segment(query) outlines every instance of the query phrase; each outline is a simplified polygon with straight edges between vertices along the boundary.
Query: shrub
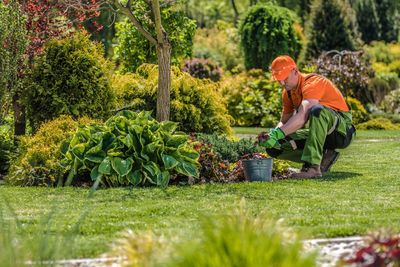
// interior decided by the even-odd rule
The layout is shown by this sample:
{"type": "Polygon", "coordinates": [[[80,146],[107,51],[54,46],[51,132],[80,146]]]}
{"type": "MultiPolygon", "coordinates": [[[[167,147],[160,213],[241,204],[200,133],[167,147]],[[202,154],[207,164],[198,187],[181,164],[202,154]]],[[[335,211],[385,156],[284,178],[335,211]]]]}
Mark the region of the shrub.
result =
{"type": "MultiPolygon", "coordinates": [[[[217,90],[218,84],[207,80],[202,80],[192,77],[187,73],[180,71],[177,67],[172,67],[171,100],[171,120],[179,123],[179,129],[186,131],[184,132],[223,133],[230,134],[232,131],[230,127],[231,118],[228,114],[223,98],[217,90]]],[[[156,100],[156,93],[158,77],[157,66],[151,65],[143,65],[138,70],[137,74],[115,75],[113,82],[113,88],[118,100],[118,107],[134,110],[152,110],[155,114],[156,100]]]]}
{"type": "Polygon", "coordinates": [[[9,169],[11,156],[15,149],[12,132],[12,127],[9,125],[5,124],[0,126],[0,178],[2,177],[1,176],[6,174],[8,170],[9,169]]]}
{"type": "Polygon", "coordinates": [[[381,35],[381,27],[376,7],[375,0],[354,0],[350,2],[355,12],[359,28],[363,41],[369,43],[374,40],[379,40],[381,35]]]}
{"type": "Polygon", "coordinates": [[[58,179],[64,176],[65,172],[59,163],[62,157],[60,150],[60,146],[63,141],[73,135],[79,125],[88,125],[97,121],[84,117],[74,121],[71,116],[62,115],[58,118],[43,124],[33,136],[28,136],[22,137],[20,141],[19,154],[17,158],[11,162],[10,170],[6,178],[9,183],[23,185],[42,185],[51,186],[55,185],[58,179]]]}
{"type": "MultiPolygon", "coordinates": [[[[123,21],[116,23],[116,36],[118,40],[118,44],[115,51],[123,72],[134,72],[138,67],[144,63],[157,63],[157,56],[156,47],[149,42],[136,28],[128,18],[123,21]]],[[[185,58],[191,57],[192,54],[193,38],[196,29],[196,25],[195,21],[188,18],[180,11],[175,11],[169,8],[163,10],[161,14],[163,25],[168,35],[172,47],[171,54],[171,63],[174,65],[179,65],[181,61],[185,58]]],[[[146,27],[149,25],[143,25],[146,27]]]]}
{"type": "Polygon", "coordinates": [[[208,78],[215,82],[220,80],[222,75],[222,70],[214,63],[211,60],[199,58],[194,58],[189,60],[188,60],[184,63],[183,70],[183,71],[188,73],[192,76],[196,78],[204,79],[208,78]]]}
{"type": "Polygon", "coordinates": [[[232,25],[227,23],[224,21],[218,21],[213,28],[201,28],[197,29],[194,39],[193,56],[197,58],[207,58],[212,60],[215,62],[225,70],[231,72],[238,72],[244,68],[243,52],[240,48],[240,39],[237,28],[232,25]]]}
{"type": "Polygon", "coordinates": [[[328,78],[346,95],[352,96],[361,101],[361,103],[365,104],[373,102],[373,97],[369,89],[370,78],[374,76],[374,73],[367,58],[363,56],[363,52],[355,52],[343,51],[338,54],[332,50],[331,53],[322,53],[316,62],[317,68],[316,72],[328,78]]]}
{"type": "Polygon", "coordinates": [[[400,16],[399,14],[400,10],[400,6],[398,1],[388,0],[379,0],[381,1],[376,1],[376,5],[377,11],[379,18],[381,30],[381,39],[387,42],[398,42],[400,34],[400,16]]]}
{"type": "Polygon", "coordinates": [[[392,113],[400,113],[400,89],[396,89],[398,90],[391,91],[388,95],[385,96],[383,101],[382,101],[381,105],[384,111],[392,113]]]}
{"type": "Polygon", "coordinates": [[[301,44],[294,29],[293,25],[298,19],[294,13],[288,9],[270,4],[252,6],[245,15],[239,27],[239,31],[241,36],[241,44],[244,50],[245,69],[260,68],[264,70],[268,70],[270,64],[275,57],[282,54],[287,54],[296,59],[301,49],[301,44]]]}
{"type": "Polygon", "coordinates": [[[208,216],[203,219],[200,232],[197,239],[185,242],[175,249],[177,253],[166,266],[182,266],[189,267],[194,266],[198,267],[207,266],[224,266],[228,267],[239,266],[251,266],[255,267],[268,266],[315,266],[315,255],[302,253],[302,244],[292,232],[285,229],[278,223],[273,222],[263,214],[254,217],[242,205],[232,214],[223,214],[217,217],[212,217],[208,216]]]}
{"type": "Polygon", "coordinates": [[[234,118],[234,124],[240,126],[255,126],[274,127],[279,120],[281,111],[281,88],[278,83],[270,81],[270,78],[260,70],[254,70],[229,77],[228,77],[221,82],[221,92],[227,101],[229,113],[234,118]]]}
{"type": "Polygon", "coordinates": [[[318,0],[313,3],[313,5],[310,18],[307,24],[306,31],[308,42],[306,48],[306,59],[317,58],[322,51],[337,50],[357,50],[360,46],[361,42],[354,10],[349,6],[348,1],[336,0],[318,0]]]}
{"type": "Polygon", "coordinates": [[[351,97],[347,97],[346,100],[346,101],[352,112],[352,119],[354,124],[358,124],[367,120],[368,120],[368,114],[361,102],[356,99],[351,97]]]}
{"type": "Polygon", "coordinates": [[[397,125],[392,123],[389,119],[383,118],[376,118],[360,124],[357,127],[357,129],[362,130],[395,130],[400,129],[400,127],[397,125]]]}
{"type": "Polygon", "coordinates": [[[104,118],[108,116],[113,103],[113,97],[109,81],[111,66],[103,57],[103,50],[100,44],[94,44],[86,33],[78,33],[64,39],[50,41],[46,46],[43,57],[37,62],[33,70],[32,77],[33,84],[28,93],[27,105],[28,111],[28,117],[34,130],[43,122],[57,117],[63,114],[70,115],[75,118],[87,115],[94,118],[104,118]]]}
{"type": "Polygon", "coordinates": [[[177,123],[166,121],[160,123],[151,117],[149,112],[136,113],[129,111],[121,111],[102,124],[80,127],[73,137],[62,144],[61,151],[64,157],[61,163],[70,172],[65,184],[69,185],[77,175],[80,169],[90,171],[90,179],[95,183],[94,188],[100,183],[109,186],[154,184],[164,187],[168,185],[171,173],[179,173],[187,176],[198,177],[198,159],[199,155],[188,143],[188,135],[176,131],[177,123]]]}
{"type": "Polygon", "coordinates": [[[376,77],[375,77],[370,80],[369,87],[370,92],[371,92],[374,103],[375,104],[379,105],[387,94],[391,91],[399,87],[399,85],[400,79],[399,79],[397,74],[392,72],[387,73],[385,72],[379,72],[381,73],[376,73],[376,77]]]}

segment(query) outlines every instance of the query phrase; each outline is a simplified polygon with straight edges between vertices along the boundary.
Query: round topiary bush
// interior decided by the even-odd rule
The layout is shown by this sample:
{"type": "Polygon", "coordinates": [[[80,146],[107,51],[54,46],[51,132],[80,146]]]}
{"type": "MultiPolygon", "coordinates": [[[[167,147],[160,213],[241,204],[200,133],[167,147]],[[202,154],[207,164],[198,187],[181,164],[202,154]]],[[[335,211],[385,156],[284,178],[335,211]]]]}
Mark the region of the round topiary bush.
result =
{"type": "Polygon", "coordinates": [[[400,129],[400,126],[391,122],[389,119],[385,118],[375,118],[365,122],[358,125],[357,124],[357,129],[360,130],[396,130],[400,129]]]}
{"type": "Polygon", "coordinates": [[[109,79],[112,66],[103,56],[103,50],[100,44],[95,44],[89,39],[89,35],[81,32],[61,40],[55,40],[51,41],[46,45],[43,56],[35,65],[32,75],[32,80],[33,84],[28,92],[27,102],[28,116],[32,127],[35,131],[42,122],[58,117],[62,114],[70,115],[76,118],[86,115],[95,118],[106,118],[113,104],[113,97],[109,79]]]}
{"type": "MultiPolygon", "coordinates": [[[[171,120],[179,123],[179,128],[185,132],[222,133],[231,133],[230,123],[232,119],[227,110],[226,104],[218,90],[218,84],[208,80],[197,79],[182,71],[176,67],[172,67],[171,95],[171,120]]],[[[158,75],[158,69],[157,65],[145,64],[139,67],[136,74],[115,75],[113,81],[113,89],[116,96],[119,109],[127,109],[135,111],[147,110],[155,112],[157,91],[158,75]]]]}
{"type": "Polygon", "coordinates": [[[301,49],[301,44],[293,26],[294,22],[298,20],[293,12],[285,8],[270,4],[262,4],[251,7],[238,28],[241,36],[241,44],[244,50],[245,66],[247,69],[256,68],[260,68],[264,70],[268,70],[270,64],[275,57],[282,54],[287,54],[296,59],[301,49]]]}
{"type": "Polygon", "coordinates": [[[222,70],[214,63],[210,60],[208,59],[198,58],[195,58],[188,60],[185,62],[183,67],[183,71],[188,73],[192,76],[196,78],[204,79],[208,78],[215,82],[220,80],[222,75],[222,70]]]}
{"type": "Polygon", "coordinates": [[[60,162],[62,156],[60,151],[60,147],[63,141],[73,136],[79,125],[87,125],[100,122],[99,121],[83,117],[75,120],[70,116],[63,115],[53,120],[42,124],[36,133],[32,136],[25,136],[20,139],[19,150],[19,156],[11,162],[9,173],[6,177],[6,181],[11,184],[28,185],[36,185],[53,186],[60,177],[64,176],[65,170],[61,167],[60,162]]]}

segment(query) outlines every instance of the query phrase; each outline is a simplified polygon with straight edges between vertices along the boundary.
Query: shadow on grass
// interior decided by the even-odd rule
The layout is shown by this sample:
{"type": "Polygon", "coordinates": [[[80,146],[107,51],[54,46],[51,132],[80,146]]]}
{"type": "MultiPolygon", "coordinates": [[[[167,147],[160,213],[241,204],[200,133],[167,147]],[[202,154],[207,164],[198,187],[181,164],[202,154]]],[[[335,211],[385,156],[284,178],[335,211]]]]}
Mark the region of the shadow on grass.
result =
{"type": "Polygon", "coordinates": [[[334,181],[346,179],[353,178],[358,176],[362,176],[362,174],[360,173],[352,172],[339,171],[335,172],[330,172],[326,174],[321,178],[318,180],[329,181],[334,181]]]}

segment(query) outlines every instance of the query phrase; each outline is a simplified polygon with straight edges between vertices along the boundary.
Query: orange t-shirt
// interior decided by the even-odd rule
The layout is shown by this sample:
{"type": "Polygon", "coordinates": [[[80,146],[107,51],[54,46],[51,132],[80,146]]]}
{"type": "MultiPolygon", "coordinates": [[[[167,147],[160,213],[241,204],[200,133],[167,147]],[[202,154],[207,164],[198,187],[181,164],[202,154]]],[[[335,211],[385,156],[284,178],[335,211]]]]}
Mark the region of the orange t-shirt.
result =
{"type": "Polygon", "coordinates": [[[342,94],[331,81],[324,77],[314,74],[304,75],[300,73],[298,82],[297,87],[290,91],[291,99],[289,99],[288,92],[287,90],[283,89],[282,95],[283,113],[288,114],[292,113],[298,109],[303,99],[314,99],[319,100],[320,104],[327,107],[338,111],[342,111],[346,112],[350,110],[349,109],[342,94]]]}

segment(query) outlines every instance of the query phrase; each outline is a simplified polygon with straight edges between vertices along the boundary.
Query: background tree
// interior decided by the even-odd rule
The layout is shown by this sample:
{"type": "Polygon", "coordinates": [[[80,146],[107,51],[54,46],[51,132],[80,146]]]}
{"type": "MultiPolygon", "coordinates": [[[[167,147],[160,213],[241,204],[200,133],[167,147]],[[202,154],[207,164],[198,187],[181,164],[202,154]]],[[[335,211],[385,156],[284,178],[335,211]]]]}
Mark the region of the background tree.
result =
{"type": "Polygon", "coordinates": [[[359,26],[359,30],[361,34],[363,42],[369,43],[374,40],[379,40],[380,38],[381,28],[378,15],[376,8],[375,1],[373,0],[350,0],[351,5],[356,12],[357,21],[359,26]]]}
{"type": "MultiPolygon", "coordinates": [[[[4,108],[4,103],[11,103],[10,99],[17,95],[21,88],[21,77],[24,63],[24,56],[28,42],[27,39],[26,24],[26,20],[19,4],[16,0],[11,0],[6,3],[0,3],[0,108],[4,108]]],[[[0,123],[3,119],[5,114],[0,114],[0,123]]],[[[19,101],[16,98],[14,102],[19,101]]],[[[7,107],[5,112],[6,114],[8,109],[7,107]]]]}
{"type": "Polygon", "coordinates": [[[306,59],[317,58],[322,51],[337,50],[356,50],[360,47],[361,43],[360,35],[354,11],[346,0],[316,0],[313,5],[310,17],[307,27],[306,32],[308,36],[308,43],[306,47],[306,59]]]}
{"type": "Polygon", "coordinates": [[[377,11],[381,28],[381,40],[388,42],[396,41],[395,42],[400,41],[400,2],[396,0],[376,0],[376,5],[377,11]]]}
{"type": "Polygon", "coordinates": [[[293,12],[288,9],[270,4],[253,6],[245,16],[239,28],[241,39],[241,44],[244,50],[245,65],[246,69],[257,68],[268,70],[270,64],[275,57],[281,54],[288,54],[297,59],[301,47],[301,43],[297,37],[293,26],[296,16],[293,12]]]}

